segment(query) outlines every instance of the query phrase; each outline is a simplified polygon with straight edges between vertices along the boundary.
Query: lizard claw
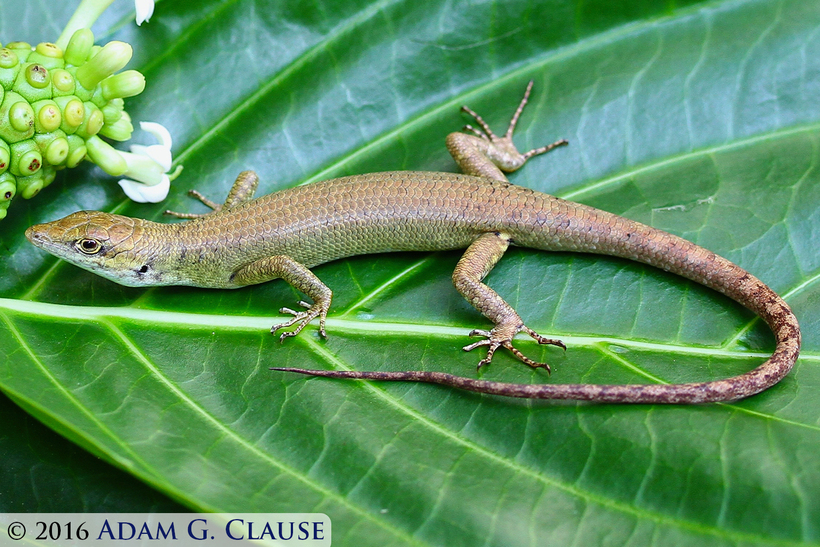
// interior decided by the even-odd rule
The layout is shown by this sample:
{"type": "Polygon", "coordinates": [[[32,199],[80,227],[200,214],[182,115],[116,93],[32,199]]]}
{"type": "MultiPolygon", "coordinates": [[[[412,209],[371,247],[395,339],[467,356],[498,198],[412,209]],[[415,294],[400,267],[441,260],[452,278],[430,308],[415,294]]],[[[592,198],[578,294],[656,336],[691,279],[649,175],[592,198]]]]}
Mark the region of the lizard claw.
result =
{"type": "Polygon", "coordinates": [[[533,368],[544,368],[549,374],[551,371],[550,366],[546,363],[537,362],[527,357],[512,345],[512,340],[515,334],[522,332],[527,333],[540,344],[545,344],[554,345],[560,347],[566,351],[566,347],[560,340],[547,338],[540,335],[522,324],[514,330],[497,326],[490,331],[475,329],[470,332],[468,336],[483,336],[486,338],[463,347],[463,351],[470,351],[478,347],[488,346],[488,355],[477,364],[477,370],[491,362],[495,352],[499,347],[503,347],[510,351],[514,356],[524,363],[533,368]],[[513,331],[508,334],[504,331],[513,331]]]}
{"type": "Polygon", "coordinates": [[[328,310],[328,306],[318,303],[311,304],[304,301],[299,301],[298,304],[303,307],[308,308],[304,311],[296,311],[286,307],[280,308],[279,312],[293,315],[294,317],[286,322],[275,325],[271,327],[271,334],[275,334],[279,330],[297,324],[297,327],[292,331],[286,331],[282,333],[279,339],[281,344],[286,338],[298,335],[311,321],[317,317],[320,319],[319,334],[322,338],[327,338],[325,327],[325,323],[328,310]]]}
{"type": "Polygon", "coordinates": [[[520,332],[525,332],[534,339],[541,345],[553,345],[559,347],[565,351],[568,350],[566,346],[561,340],[555,339],[546,338],[534,331],[525,326],[522,326],[520,332]]]}

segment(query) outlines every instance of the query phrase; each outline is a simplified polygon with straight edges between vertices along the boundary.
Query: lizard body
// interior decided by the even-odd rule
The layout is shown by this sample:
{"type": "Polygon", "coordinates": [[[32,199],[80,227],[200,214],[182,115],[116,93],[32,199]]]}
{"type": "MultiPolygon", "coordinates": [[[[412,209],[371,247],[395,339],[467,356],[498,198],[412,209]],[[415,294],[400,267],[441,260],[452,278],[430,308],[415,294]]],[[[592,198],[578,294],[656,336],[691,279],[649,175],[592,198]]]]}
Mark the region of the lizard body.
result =
{"type": "Polygon", "coordinates": [[[304,311],[281,309],[295,318],[272,328],[272,332],[296,324],[280,338],[296,335],[314,318],[319,318],[321,336],[333,293],[308,269],[316,265],[352,255],[396,251],[426,251],[468,248],[452,275],[457,290],[496,326],[490,331],[472,331],[487,338],[464,347],[465,351],[488,345],[488,355],[478,365],[488,364],[497,348],[504,347],[529,366],[549,368],[522,355],[512,344],[513,336],[523,331],[540,343],[564,347],[560,341],[547,339],[525,326],[516,311],[482,281],[510,244],[549,251],[575,251],[619,256],[661,268],[722,292],[763,318],[774,332],[778,344],[772,357],[753,371],[732,378],[710,382],[669,385],[506,384],[426,371],[386,372],[283,370],[336,378],[424,381],[475,391],[519,397],[650,403],[691,403],[732,400],[755,394],[778,382],[790,371],[799,353],[801,331],[788,305],[761,281],[733,263],[686,240],[626,218],[508,183],[501,170],[514,171],[531,157],[567,143],[563,141],[521,155],[512,144],[512,132],[529,94],[529,87],[504,137],[496,137],[478,115],[468,109],[484,130],[468,129],[477,134],[452,133],[446,145],[466,174],[422,172],[389,172],[352,176],[301,186],[252,199],[259,179],[250,171],[240,174],[223,206],[192,192],[215,211],[204,215],[170,213],[192,221],[166,225],[102,212],[81,211],[54,222],[30,227],[25,234],[31,242],[55,255],[119,283],[132,286],[181,285],[232,289],[281,277],[314,300],[304,311]]]}

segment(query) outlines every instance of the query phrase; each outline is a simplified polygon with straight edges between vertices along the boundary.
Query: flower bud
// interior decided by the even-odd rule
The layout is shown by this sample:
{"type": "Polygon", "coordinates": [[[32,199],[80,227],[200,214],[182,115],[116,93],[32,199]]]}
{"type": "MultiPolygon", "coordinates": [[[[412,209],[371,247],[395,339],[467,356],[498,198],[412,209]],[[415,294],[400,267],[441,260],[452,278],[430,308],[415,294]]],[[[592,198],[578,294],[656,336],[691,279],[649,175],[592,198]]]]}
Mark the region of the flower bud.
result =
{"type": "Polygon", "coordinates": [[[12,68],[18,65],[19,61],[18,57],[13,50],[6,48],[2,48],[0,51],[0,68],[12,68]]]}
{"type": "Polygon", "coordinates": [[[27,66],[24,70],[25,77],[28,84],[37,89],[44,89],[50,82],[48,70],[44,66],[35,63],[27,66]]]}
{"type": "Polygon", "coordinates": [[[77,69],[76,76],[77,80],[81,83],[84,88],[91,90],[104,79],[123,68],[130,60],[133,53],[131,46],[127,43],[116,41],[112,41],[105,45],[100,51],[84,64],[77,69]]]}
{"type": "Polygon", "coordinates": [[[52,97],[51,82],[47,69],[41,65],[35,63],[23,65],[12,87],[13,91],[18,93],[30,102],[44,99],[48,99],[52,97]]]}
{"type": "Polygon", "coordinates": [[[27,60],[30,63],[35,63],[40,64],[50,70],[64,67],[63,51],[53,43],[44,42],[37,45],[34,51],[29,56],[27,60]]]}
{"type": "Polygon", "coordinates": [[[35,112],[35,116],[34,120],[35,126],[36,133],[48,133],[57,130],[61,126],[62,120],[61,112],[59,107],[53,100],[42,100],[31,105],[35,112]]]}
{"type": "Polygon", "coordinates": [[[86,89],[76,77],[76,69],[70,67],[69,72],[74,71],[75,83],[75,90],[73,94],[77,97],[84,102],[91,100],[94,93],[98,90],[97,86],[91,89],[86,89]]]}
{"type": "Polygon", "coordinates": [[[105,123],[106,125],[115,123],[123,116],[124,110],[122,106],[117,106],[114,101],[110,101],[101,108],[104,116],[105,123]]]}
{"type": "Polygon", "coordinates": [[[0,175],[0,220],[6,217],[7,211],[12,199],[17,193],[17,186],[16,177],[8,173],[0,175]]]}
{"type": "Polygon", "coordinates": [[[63,164],[67,158],[69,151],[69,145],[65,134],[58,130],[51,133],[35,135],[34,139],[37,144],[45,162],[46,163],[54,166],[63,164]]]}
{"type": "Polygon", "coordinates": [[[75,135],[70,135],[66,137],[69,145],[69,151],[65,163],[66,167],[71,168],[75,167],[87,156],[87,149],[85,141],[82,138],[75,135]]]}
{"type": "Polygon", "coordinates": [[[31,137],[34,132],[34,114],[30,106],[19,94],[10,91],[5,93],[2,103],[0,103],[0,138],[11,144],[31,137]],[[29,125],[29,115],[31,116],[29,125]]]}
{"type": "Polygon", "coordinates": [[[51,58],[63,58],[63,51],[57,46],[53,43],[47,42],[43,42],[38,44],[35,48],[35,53],[51,58]]]}
{"type": "Polygon", "coordinates": [[[69,149],[67,140],[63,137],[53,140],[46,150],[43,156],[44,160],[49,164],[53,166],[62,164],[67,157],[69,149]]]}
{"type": "Polygon", "coordinates": [[[82,102],[75,96],[54,97],[55,103],[59,106],[62,112],[62,123],[60,127],[66,134],[74,134],[85,118],[85,108],[82,102]]]}
{"type": "Polygon", "coordinates": [[[51,75],[53,95],[56,96],[70,95],[74,93],[75,85],[74,77],[67,70],[61,69],[56,69],[51,71],[51,75]]]}
{"type": "Polygon", "coordinates": [[[42,167],[43,187],[50,185],[55,179],[57,174],[57,169],[53,166],[47,164],[42,167]]]}
{"type": "Polygon", "coordinates": [[[81,28],[74,33],[69,41],[64,54],[64,58],[65,62],[71,65],[78,66],[82,65],[86,61],[94,43],[94,36],[91,30],[86,28],[81,28]]]}
{"type": "Polygon", "coordinates": [[[128,70],[121,73],[108,77],[100,83],[102,95],[107,101],[116,98],[125,98],[134,96],[139,94],[145,89],[145,78],[141,73],[135,70],[128,70]]]}
{"type": "Polygon", "coordinates": [[[26,42],[21,42],[11,42],[7,43],[5,47],[14,51],[18,58],[20,63],[25,63],[28,57],[32,53],[32,49],[30,44],[26,42]]]}
{"type": "Polygon", "coordinates": [[[102,140],[97,136],[92,136],[86,140],[87,151],[89,158],[106,172],[113,176],[119,176],[125,173],[128,167],[126,161],[121,154],[110,145],[102,140]]]}
{"type": "Polygon", "coordinates": [[[9,110],[9,120],[11,127],[20,132],[27,132],[34,126],[34,112],[29,103],[25,101],[20,101],[13,104],[9,110]]]}
{"type": "Polygon", "coordinates": [[[130,139],[134,129],[129,116],[125,115],[113,123],[105,123],[99,133],[101,135],[107,137],[113,140],[122,142],[130,139]]]}
{"type": "Polygon", "coordinates": [[[17,192],[16,176],[15,177],[9,173],[3,173],[0,177],[0,202],[7,202],[13,199],[17,192]]]}
{"type": "Polygon", "coordinates": [[[108,103],[108,100],[104,98],[102,93],[101,84],[98,84],[95,88],[93,92],[92,96],[89,100],[96,106],[101,109],[108,103]]]}
{"type": "Polygon", "coordinates": [[[7,143],[0,138],[0,173],[5,173],[9,167],[10,161],[10,149],[7,143]]]}
{"type": "Polygon", "coordinates": [[[44,186],[44,179],[42,173],[37,173],[31,176],[18,177],[17,182],[17,186],[20,197],[21,196],[25,199],[29,199],[37,195],[44,186]]]}
{"type": "Polygon", "coordinates": [[[13,50],[6,48],[2,48],[0,51],[0,85],[6,90],[11,89],[20,71],[21,67],[17,55],[13,50]]]}
{"type": "Polygon", "coordinates": [[[90,102],[84,102],[85,115],[83,121],[77,129],[76,134],[84,139],[98,134],[104,123],[104,116],[102,112],[97,106],[90,102]]]}
{"type": "Polygon", "coordinates": [[[37,144],[31,139],[10,145],[11,158],[10,165],[10,172],[15,175],[24,177],[32,175],[41,169],[42,163],[42,156],[39,151],[37,144]]]}

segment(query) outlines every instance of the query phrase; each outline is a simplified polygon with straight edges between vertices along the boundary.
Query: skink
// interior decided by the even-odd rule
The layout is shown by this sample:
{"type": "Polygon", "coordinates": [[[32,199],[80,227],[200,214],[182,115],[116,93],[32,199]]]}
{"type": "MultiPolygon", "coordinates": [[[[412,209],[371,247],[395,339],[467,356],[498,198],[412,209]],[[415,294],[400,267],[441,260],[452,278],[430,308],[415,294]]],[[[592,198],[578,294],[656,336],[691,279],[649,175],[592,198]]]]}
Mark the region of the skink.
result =
{"type": "Polygon", "coordinates": [[[32,226],[25,233],[30,242],[63,259],[125,286],[187,285],[216,288],[236,288],[281,278],[312,299],[301,311],[282,308],[294,318],[272,328],[272,332],[296,325],[280,337],[296,336],[310,321],[319,318],[319,334],[326,337],[325,322],[333,292],[309,270],[313,266],[352,255],[398,251],[429,251],[467,248],[452,274],[455,288],[495,326],[490,330],[472,331],[484,339],[464,347],[468,351],[484,345],[489,351],[478,367],[489,363],[497,349],[504,347],[529,366],[549,368],[528,358],[512,345],[515,334],[526,333],[540,343],[564,347],[560,341],[543,337],[525,325],[514,309],[482,281],[511,244],[549,251],[573,251],[617,256],[642,262],[682,276],[727,295],[760,316],[771,327],[777,342],[772,357],[751,372],[723,380],[672,385],[508,384],[428,371],[380,372],[310,370],[295,368],[273,369],[334,378],[431,382],[479,392],[518,397],[585,400],[620,403],[697,403],[733,400],[753,395],[777,383],[789,372],[798,357],[801,337],[798,322],[787,304],[760,280],[733,263],[682,238],[607,212],[511,184],[503,173],[516,170],[532,157],[567,143],[563,140],[521,155],[512,143],[512,133],[531,90],[531,82],[504,136],[498,138],[478,115],[465,107],[481,128],[448,135],[446,145],[465,174],[426,172],[385,172],[346,177],[289,189],[253,199],[259,179],[250,170],[240,174],[223,205],[192,192],[214,211],[204,215],[172,213],[191,222],[163,224],[101,212],[81,211],[54,222],[32,226]]]}

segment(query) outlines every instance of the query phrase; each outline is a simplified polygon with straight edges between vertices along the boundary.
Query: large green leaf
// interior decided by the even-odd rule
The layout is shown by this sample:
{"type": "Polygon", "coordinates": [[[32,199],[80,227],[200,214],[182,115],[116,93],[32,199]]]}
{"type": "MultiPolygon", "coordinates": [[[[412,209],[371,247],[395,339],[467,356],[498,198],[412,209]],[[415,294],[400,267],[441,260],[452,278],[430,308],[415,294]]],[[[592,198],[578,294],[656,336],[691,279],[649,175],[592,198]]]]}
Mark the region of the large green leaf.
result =
{"type": "MultiPolygon", "coordinates": [[[[820,544],[820,410],[813,393],[820,385],[819,257],[811,235],[820,231],[820,32],[820,8],[816,2],[775,0],[656,3],[512,1],[478,4],[410,1],[295,3],[202,0],[159,3],[152,23],[136,30],[122,1],[100,23],[102,39],[120,38],[135,45],[134,67],[146,73],[149,88],[127,104],[135,120],[161,121],[174,134],[176,158],[186,166],[164,205],[128,204],[110,179],[90,167],[68,173],[30,203],[14,203],[2,225],[0,289],[0,387],[22,407],[67,438],[195,510],[327,512],[339,545],[703,545],[820,544]],[[376,370],[427,369],[474,375],[479,355],[460,352],[468,330],[488,324],[453,291],[449,278],[458,253],[361,256],[315,268],[335,293],[327,342],[308,331],[281,346],[267,331],[281,305],[291,305],[298,295],[281,281],[235,291],[123,288],[51,258],[24,242],[23,228],[87,207],[160,220],[164,208],[201,211],[184,193],[194,187],[215,198],[225,194],[238,171],[255,168],[266,192],[337,175],[392,169],[454,170],[442,139],[466,121],[457,108],[466,102],[502,129],[530,78],[537,86],[516,138],[522,149],[567,137],[572,145],[531,161],[513,182],[603,208],[684,236],[741,264],[786,297],[804,327],[804,352],[793,373],[772,390],[739,403],[693,407],[622,406],[510,400],[424,385],[335,382],[271,373],[269,365],[376,370]]],[[[514,249],[488,278],[535,330],[564,339],[568,353],[520,341],[525,353],[553,364],[552,378],[500,354],[481,377],[518,382],[677,382],[725,377],[755,367],[773,349],[772,335],[750,313],[714,292],[651,268],[616,259],[514,249]]],[[[71,8],[28,3],[14,24],[11,0],[0,1],[2,41],[56,37],[71,8]]],[[[103,485],[86,479],[79,488],[93,511],[103,485]]],[[[146,495],[143,510],[165,503],[146,495]]],[[[9,439],[24,426],[6,424],[9,439]]],[[[88,467],[66,470],[88,478],[88,467]]]]}

